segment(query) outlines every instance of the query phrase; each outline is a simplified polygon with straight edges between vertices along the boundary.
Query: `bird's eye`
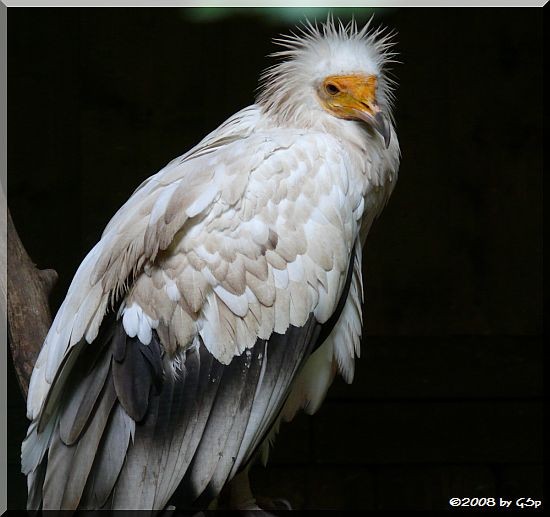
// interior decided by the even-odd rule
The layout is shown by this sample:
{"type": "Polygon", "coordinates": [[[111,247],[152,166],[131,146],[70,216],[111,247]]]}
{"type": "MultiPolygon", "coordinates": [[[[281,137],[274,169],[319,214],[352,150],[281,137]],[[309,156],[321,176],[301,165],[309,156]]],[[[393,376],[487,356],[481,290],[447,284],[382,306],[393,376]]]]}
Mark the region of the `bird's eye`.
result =
{"type": "Polygon", "coordinates": [[[333,96],[339,93],[341,91],[340,90],[336,84],[330,82],[325,84],[325,89],[328,94],[333,96]]]}

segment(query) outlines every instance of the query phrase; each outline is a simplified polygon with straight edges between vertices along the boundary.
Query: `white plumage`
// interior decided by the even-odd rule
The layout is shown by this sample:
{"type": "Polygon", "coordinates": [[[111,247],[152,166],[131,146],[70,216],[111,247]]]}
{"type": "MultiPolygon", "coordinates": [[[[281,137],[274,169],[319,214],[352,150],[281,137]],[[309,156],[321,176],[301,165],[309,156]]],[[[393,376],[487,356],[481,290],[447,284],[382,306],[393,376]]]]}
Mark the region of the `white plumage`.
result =
{"type": "Polygon", "coordinates": [[[28,416],[32,421],[22,452],[23,469],[29,479],[29,507],[58,508],[164,508],[180,481],[189,502],[198,497],[215,498],[221,489],[271,438],[281,418],[289,421],[300,408],[316,412],[338,370],[349,383],[353,379],[354,359],[359,353],[362,318],[361,250],[369,228],[386,203],[396,180],[400,152],[391,115],[392,92],[385,66],[391,61],[390,41],[379,32],[329,21],[320,28],[309,25],[298,35],[277,40],[285,49],[275,55],[282,60],[264,73],[258,103],[239,111],[188,152],[145,181],[111,220],[98,243],[83,261],[57,314],[36,363],[29,389],[28,416]],[[83,450],[93,459],[82,462],[83,450]]]}

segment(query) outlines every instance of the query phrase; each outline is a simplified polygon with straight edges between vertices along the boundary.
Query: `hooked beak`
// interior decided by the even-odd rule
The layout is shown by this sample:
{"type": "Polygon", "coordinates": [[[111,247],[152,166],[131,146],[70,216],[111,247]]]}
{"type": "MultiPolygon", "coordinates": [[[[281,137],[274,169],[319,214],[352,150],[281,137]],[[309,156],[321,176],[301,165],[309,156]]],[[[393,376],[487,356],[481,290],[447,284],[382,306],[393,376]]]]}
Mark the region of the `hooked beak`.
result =
{"type": "Polygon", "coordinates": [[[383,139],[386,148],[388,148],[391,140],[391,129],[387,118],[376,105],[372,110],[374,115],[369,111],[356,109],[354,111],[358,119],[362,120],[372,127],[383,139]]]}
{"type": "Polygon", "coordinates": [[[349,75],[335,75],[326,77],[320,87],[319,94],[322,104],[327,111],[340,118],[360,120],[366,123],[382,136],[386,149],[389,145],[391,136],[391,126],[387,117],[382,112],[376,100],[377,77],[373,75],[353,74],[349,75]]]}

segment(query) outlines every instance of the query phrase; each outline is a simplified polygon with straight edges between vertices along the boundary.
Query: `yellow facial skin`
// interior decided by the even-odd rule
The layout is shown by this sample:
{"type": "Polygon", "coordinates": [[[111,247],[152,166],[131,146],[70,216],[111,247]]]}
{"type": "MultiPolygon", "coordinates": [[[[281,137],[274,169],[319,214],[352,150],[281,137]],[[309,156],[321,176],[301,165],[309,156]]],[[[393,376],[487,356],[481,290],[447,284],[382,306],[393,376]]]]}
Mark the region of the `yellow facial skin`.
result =
{"type": "Polygon", "coordinates": [[[373,75],[352,74],[350,75],[339,75],[327,76],[319,86],[318,93],[322,106],[330,113],[339,118],[350,120],[362,120],[375,129],[384,139],[385,146],[388,147],[390,140],[390,127],[387,120],[381,112],[376,100],[377,77],[373,75]]]}
{"type": "Polygon", "coordinates": [[[319,95],[323,105],[327,111],[340,118],[349,119],[357,119],[364,120],[364,114],[374,117],[380,110],[376,103],[375,96],[376,92],[377,80],[376,76],[355,75],[339,75],[329,76],[325,78],[320,88],[319,95]]]}

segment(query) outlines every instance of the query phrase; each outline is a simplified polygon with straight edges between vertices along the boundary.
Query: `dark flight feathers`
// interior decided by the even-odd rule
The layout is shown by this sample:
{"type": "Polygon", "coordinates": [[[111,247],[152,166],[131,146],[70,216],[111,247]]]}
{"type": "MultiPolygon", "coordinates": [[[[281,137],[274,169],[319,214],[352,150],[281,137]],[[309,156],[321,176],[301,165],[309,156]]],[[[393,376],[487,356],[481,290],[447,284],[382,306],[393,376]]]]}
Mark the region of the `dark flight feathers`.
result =
{"type": "Polygon", "coordinates": [[[29,502],[29,509],[85,509],[163,509],[171,499],[177,499],[178,504],[206,503],[218,495],[226,482],[252,459],[269,432],[288,397],[292,381],[309,356],[327,337],[337,322],[349,289],[354,257],[352,256],[342,298],[333,317],[324,326],[317,323],[312,314],[303,327],[290,326],[285,334],[273,334],[268,341],[258,340],[253,348],[234,358],[229,365],[220,364],[200,341],[182,353],[180,369],[175,373],[155,331],[149,346],[126,335],[122,323],[111,314],[105,318],[99,336],[92,345],[76,348],[78,355],[59,392],[58,411],[50,417],[55,426],[49,451],[32,474],[40,487],[44,478],[43,491],[33,489],[29,502]]]}

